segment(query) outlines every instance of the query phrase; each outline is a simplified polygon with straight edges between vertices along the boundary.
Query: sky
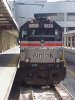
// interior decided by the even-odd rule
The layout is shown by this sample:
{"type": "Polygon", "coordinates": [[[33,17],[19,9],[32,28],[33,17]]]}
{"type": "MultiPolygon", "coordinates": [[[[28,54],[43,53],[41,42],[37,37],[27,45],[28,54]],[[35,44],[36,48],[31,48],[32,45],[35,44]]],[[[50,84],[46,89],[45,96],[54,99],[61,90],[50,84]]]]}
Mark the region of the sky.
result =
{"type": "MultiPolygon", "coordinates": [[[[53,2],[60,1],[62,0],[46,0],[49,2],[53,2]]],[[[13,0],[6,0],[9,1],[15,1],[13,0]]]]}
{"type": "Polygon", "coordinates": [[[53,2],[60,1],[62,0],[47,0],[47,2],[53,2]]]}
{"type": "MultiPolygon", "coordinates": [[[[47,2],[52,2],[61,1],[65,1],[63,0],[47,0],[47,2]]],[[[9,1],[15,1],[13,0],[6,0],[9,1]]]]}

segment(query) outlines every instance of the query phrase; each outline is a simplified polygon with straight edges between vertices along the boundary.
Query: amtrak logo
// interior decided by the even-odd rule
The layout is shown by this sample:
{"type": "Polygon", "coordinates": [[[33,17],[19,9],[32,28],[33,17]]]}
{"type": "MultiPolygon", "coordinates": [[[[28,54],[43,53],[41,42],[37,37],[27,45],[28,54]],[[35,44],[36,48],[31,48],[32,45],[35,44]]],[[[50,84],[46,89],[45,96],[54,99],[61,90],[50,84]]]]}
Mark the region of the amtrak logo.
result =
{"type": "Polygon", "coordinates": [[[43,53],[37,53],[39,54],[35,53],[33,55],[33,57],[40,58],[53,58],[53,56],[51,52],[47,54],[43,53]]]}

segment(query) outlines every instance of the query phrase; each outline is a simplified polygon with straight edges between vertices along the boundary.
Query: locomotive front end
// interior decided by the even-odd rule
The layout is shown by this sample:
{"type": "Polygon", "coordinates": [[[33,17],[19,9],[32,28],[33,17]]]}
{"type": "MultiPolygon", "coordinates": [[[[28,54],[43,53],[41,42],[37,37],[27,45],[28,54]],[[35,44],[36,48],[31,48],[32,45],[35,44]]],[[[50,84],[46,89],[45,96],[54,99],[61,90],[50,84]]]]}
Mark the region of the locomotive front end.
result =
{"type": "Polygon", "coordinates": [[[57,84],[65,78],[66,70],[64,66],[63,52],[62,47],[63,49],[62,36],[62,32],[60,27],[55,22],[47,20],[38,20],[40,21],[35,20],[34,21],[30,21],[26,23],[22,28],[21,26],[21,32],[20,37],[21,35],[20,42],[20,76],[21,80],[25,82],[26,84],[41,85],[48,85],[57,84]]]}

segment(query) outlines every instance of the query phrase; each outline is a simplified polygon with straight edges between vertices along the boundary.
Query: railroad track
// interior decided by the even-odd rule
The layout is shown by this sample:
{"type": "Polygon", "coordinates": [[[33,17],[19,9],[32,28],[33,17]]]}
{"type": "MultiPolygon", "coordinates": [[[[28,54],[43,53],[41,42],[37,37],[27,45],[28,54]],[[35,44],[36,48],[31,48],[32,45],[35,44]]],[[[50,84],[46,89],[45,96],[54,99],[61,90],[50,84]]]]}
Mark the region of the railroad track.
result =
{"type": "Polygon", "coordinates": [[[75,100],[73,97],[64,86],[60,83],[57,87],[56,85],[55,88],[45,87],[40,88],[36,89],[32,88],[33,87],[29,88],[22,87],[20,91],[20,96],[19,100],[75,100]]]}
{"type": "Polygon", "coordinates": [[[71,94],[64,86],[61,82],[59,85],[55,87],[56,91],[57,91],[61,98],[61,100],[75,100],[75,99],[71,94]]]}

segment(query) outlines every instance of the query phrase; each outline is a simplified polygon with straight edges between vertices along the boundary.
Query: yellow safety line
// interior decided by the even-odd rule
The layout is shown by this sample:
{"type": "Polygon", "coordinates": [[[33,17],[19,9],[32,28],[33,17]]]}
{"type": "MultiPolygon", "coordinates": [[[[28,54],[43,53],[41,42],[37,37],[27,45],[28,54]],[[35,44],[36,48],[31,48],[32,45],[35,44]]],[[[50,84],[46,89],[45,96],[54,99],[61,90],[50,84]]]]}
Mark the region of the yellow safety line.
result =
{"type": "Polygon", "coordinates": [[[7,67],[16,67],[19,59],[19,54],[15,54],[15,55],[12,59],[8,65],[7,63],[7,67]]]}

